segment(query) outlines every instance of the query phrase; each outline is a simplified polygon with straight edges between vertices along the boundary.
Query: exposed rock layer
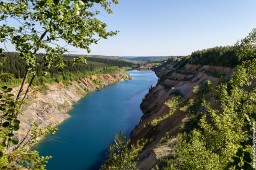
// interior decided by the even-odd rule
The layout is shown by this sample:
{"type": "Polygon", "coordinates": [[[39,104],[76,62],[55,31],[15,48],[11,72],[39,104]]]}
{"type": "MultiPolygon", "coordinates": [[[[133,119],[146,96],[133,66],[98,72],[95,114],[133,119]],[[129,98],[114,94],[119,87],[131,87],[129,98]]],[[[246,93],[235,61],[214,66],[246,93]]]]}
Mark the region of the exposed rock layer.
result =
{"type": "Polygon", "coordinates": [[[180,100],[184,102],[188,101],[190,99],[194,99],[197,97],[194,92],[194,88],[200,84],[208,81],[208,80],[212,82],[212,84],[217,85],[221,77],[228,80],[233,71],[233,69],[225,67],[212,66],[206,65],[194,65],[188,64],[183,67],[179,68],[173,63],[169,63],[160,67],[155,70],[156,74],[159,78],[157,85],[153,88],[149,90],[149,93],[145,97],[141,105],[141,109],[143,110],[144,114],[140,122],[132,132],[131,135],[132,143],[140,139],[148,139],[149,141],[146,147],[139,156],[141,161],[138,166],[140,170],[147,170],[152,168],[156,163],[160,159],[166,156],[171,155],[172,149],[170,146],[173,144],[163,145],[161,142],[167,134],[174,137],[176,135],[180,132],[180,127],[186,119],[186,111],[176,110],[173,114],[169,115],[170,109],[165,104],[166,101],[172,98],[177,95],[182,96],[180,100]],[[158,119],[162,117],[156,126],[152,126],[152,121],[158,119]]]}
{"type": "MultiPolygon", "coordinates": [[[[119,72],[111,74],[104,74],[92,75],[78,81],[74,81],[67,85],[61,84],[63,83],[45,84],[45,88],[34,87],[29,94],[25,104],[22,107],[22,112],[24,113],[19,115],[19,120],[21,121],[20,128],[16,135],[19,139],[21,142],[30,129],[32,124],[36,123],[40,129],[44,129],[50,125],[54,127],[58,125],[70,116],[67,113],[72,107],[74,103],[75,103],[83,97],[88,93],[99,89],[106,86],[117,82],[121,80],[129,79],[129,77],[124,70],[119,72]]],[[[25,140],[29,140],[29,136],[28,138],[25,140]]]]}

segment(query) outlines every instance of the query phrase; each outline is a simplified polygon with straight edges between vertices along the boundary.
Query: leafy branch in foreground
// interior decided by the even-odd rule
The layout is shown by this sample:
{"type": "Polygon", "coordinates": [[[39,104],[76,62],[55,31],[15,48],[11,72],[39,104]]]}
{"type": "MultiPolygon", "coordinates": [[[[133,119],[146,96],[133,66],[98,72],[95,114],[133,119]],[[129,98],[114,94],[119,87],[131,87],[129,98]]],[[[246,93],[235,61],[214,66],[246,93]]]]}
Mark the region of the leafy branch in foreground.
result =
{"type": "Polygon", "coordinates": [[[50,126],[44,130],[39,129],[36,124],[32,124],[31,128],[29,131],[29,139],[28,136],[24,136],[24,140],[20,141],[16,136],[15,138],[15,134],[19,129],[20,125],[20,121],[18,119],[18,114],[21,114],[20,105],[24,102],[14,100],[13,96],[12,89],[5,86],[0,89],[0,169],[19,169],[25,167],[31,169],[44,169],[45,165],[50,158],[51,157],[40,157],[38,152],[29,150],[29,146],[30,147],[37,142],[43,136],[49,133],[53,133],[57,130],[50,127],[50,126]]]}
{"type": "MultiPolygon", "coordinates": [[[[0,48],[0,57],[4,56],[4,51],[8,51],[7,46],[13,46],[21,59],[25,62],[25,73],[20,87],[16,96],[11,93],[12,89],[5,86],[0,90],[0,140],[1,144],[0,149],[0,169],[19,169],[23,167],[29,169],[44,169],[46,161],[51,157],[40,157],[38,152],[25,149],[24,145],[28,145],[38,140],[36,139],[49,131],[40,131],[33,123],[28,135],[32,140],[27,141],[24,139],[20,142],[15,136],[15,132],[19,131],[19,125],[18,114],[21,114],[20,107],[25,99],[34,80],[37,75],[38,68],[44,63],[44,71],[48,71],[51,67],[62,68],[65,66],[63,55],[68,51],[65,44],[63,46],[63,41],[69,45],[79,48],[86,49],[89,53],[91,44],[96,44],[101,38],[105,39],[116,34],[116,31],[107,31],[106,28],[108,26],[97,18],[100,12],[96,7],[102,7],[108,13],[112,13],[110,8],[113,3],[117,4],[118,0],[26,0],[28,1],[20,0],[0,0],[0,44],[6,48],[0,48]],[[38,53],[43,53],[41,56],[41,63],[37,56],[38,53]],[[25,84],[29,85],[25,89],[25,84]]],[[[85,58],[74,59],[74,62],[85,62],[85,58]]],[[[4,75],[6,79],[11,79],[9,75],[4,75]]]]}
{"type": "Polygon", "coordinates": [[[144,145],[145,144],[139,141],[134,145],[133,145],[129,142],[131,141],[126,139],[125,134],[124,134],[121,132],[119,132],[116,136],[114,140],[114,144],[110,145],[109,147],[108,154],[108,158],[104,163],[101,168],[101,170],[109,170],[113,169],[124,170],[130,169],[128,170],[133,170],[137,169],[138,154],[139,154],[142,149],[144,145]]]}
{"type": "MultiPolygon", "coordinates": [[[[106,39],[107,37],[115,35],[117,32],[109,31],[111,32],[106,31],[106,24],[97,19],[98,14],[100,13],[99,10],[92,10],[97,3],[109,13],[113,12],[109,9],[112,3],[117,3],[117,0],[110,1],[104,0],[94,1],[52,0],[42,0],[38,1],[34,0],[25,1],[21,0],[13,0],[9,1],[0,1],[0,23],[2,24],[0,27],[0,40],[1,44],[12,44],[19,55],[25,62],[26,71],[19,91],[16,97],[17,100],[19,100],[24,89],[24,86],[31,72],[32,76],[31,80],[32,82],[37,73],[36,72],[38,66],[39,68],[41,63],[37,60],[36,54],[43,50],[42,58],[45,62],[45,68],[48,69],[51,67],[64,67],[63,54],[68,50],[59,42],[64,40],[67,44],[90,51],[89,45],[98,42],[100,38],[106,39]]],[[[0,51],[1,55],[3,51],[1,47],[0,51]]],[[[30,87],[28,85],[26,92],[30,87]]]]}

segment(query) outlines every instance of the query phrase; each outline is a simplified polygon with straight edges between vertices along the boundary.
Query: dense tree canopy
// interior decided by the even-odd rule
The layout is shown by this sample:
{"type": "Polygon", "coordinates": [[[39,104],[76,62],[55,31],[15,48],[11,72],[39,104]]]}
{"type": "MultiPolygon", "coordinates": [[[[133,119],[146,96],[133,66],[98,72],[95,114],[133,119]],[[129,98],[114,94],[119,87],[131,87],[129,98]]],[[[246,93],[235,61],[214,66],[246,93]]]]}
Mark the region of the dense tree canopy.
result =
{"type": "Polygon", "coordinates": [[[236,50],[234,46],[225,46],[223,47],[218,47],[201,50],[193,52],[190,56],[189,63],[193,64],[212,65],[217,65],[221,66],[234,67],[239,64],[241,64],[241,60],[240,62],[236,53],[236,50]]]}
{"type": "MultiPolygon", "coordinates": [[[[86,57],[87,62],[85,63],[74,63],[73,59],[77,57],[78,56],[71,55],[73,56],[67,55],[65,55],[63,60],[65,64],[65,67],[61,68],[57,67],[52,67],[48,69],[48,73],[53,77],[57,75],[62,72],[71,73],[83,72],[84,73],[88,71],[94,71],[98,69],[111,67],[116,66],[121,68],[122,67],[130,67],[134,65],[134,63],[119,59],[108,59],[107,57],[103,58],[86,57]]],[[[0,61],[4,66],[5,67],[0,67],[0,75],[8,73],[12,74],[14,78],[20,78],[24,77],[26,70],[26,63],[19,57],[17,53],[13,52],[5,53],[5,57],[0,57],[0,61]]],[[[45,66],[45,62],[42,58],[42,54],[38,54],[37,57],[37,62],[41,64],[39,65],[36,70],[38,78],[39,77],[44,75],[44,70],[46,70],[45,66]]],[[[0,77],[0,81],[1,83],[1,79],[0,77]]]]}

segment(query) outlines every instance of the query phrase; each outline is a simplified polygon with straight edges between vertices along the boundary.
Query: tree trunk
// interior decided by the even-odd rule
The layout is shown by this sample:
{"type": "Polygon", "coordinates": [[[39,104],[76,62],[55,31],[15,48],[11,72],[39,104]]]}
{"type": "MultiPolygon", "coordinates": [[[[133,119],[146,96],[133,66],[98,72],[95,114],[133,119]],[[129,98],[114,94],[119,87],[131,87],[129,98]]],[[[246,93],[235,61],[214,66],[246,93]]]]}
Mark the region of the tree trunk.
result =
{"type": "Polygon", "coordinates": [[[23,98],[22,100],[23,102],[26,98],[30,88],[32,84],[34,79],[35,79],[36,75],[37,74],[33,74],[33,75],[27,88],[23,98]]]}
{"type": "Polygon", "coordinates": [[[26,82],[30,69],[31,68],[27,68],[25,74],[21,85],[19,91],[17,95],[16,100],[17,102],[19,100],[23,91],[24,86],[26,82]]]}

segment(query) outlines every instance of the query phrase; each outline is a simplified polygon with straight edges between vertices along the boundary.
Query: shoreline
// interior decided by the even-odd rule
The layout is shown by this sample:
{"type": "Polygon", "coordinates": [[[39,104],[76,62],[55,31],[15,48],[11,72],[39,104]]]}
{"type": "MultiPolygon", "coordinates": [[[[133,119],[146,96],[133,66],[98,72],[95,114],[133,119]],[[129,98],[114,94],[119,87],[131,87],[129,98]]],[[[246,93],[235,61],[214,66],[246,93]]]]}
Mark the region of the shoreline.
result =
{"type": "MultiPolygon", "coordinates": [[[[82,79],[78,81],[74,81],[67,85],[63,85],[62,83],[46,84],[48,90],[40,91],[32,89],[27,100],[27,104],[24,104],[22,110],[23,114],[19,115],[19,119],[21,123],[19,131],[15,134],[21,142],[30,130],[33,123],[35,123],[38,125],[38,129],[44,129],[49,125],[53,128],[55,128],[61,124],[71,116],[68,113],[79,100],[85,97],[90,93],[101,89],[107,86],[117,83],[122,80],[129,80],[130,77],[125,70],[121,70],[117,72],[110,74],[104,74],[92,75],[88,78],[82,79]]],[[[31,146],[25,146],[25,148],[33,148],[37,144],[43,140],[45,136],[38,138],[36,143],[31,146]]],[[[29,134],[25,141],[27,141],[32,137],[29,134]]],[[[23,145],[20,146],[24,147],[23,145]]]]}

